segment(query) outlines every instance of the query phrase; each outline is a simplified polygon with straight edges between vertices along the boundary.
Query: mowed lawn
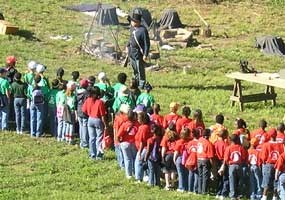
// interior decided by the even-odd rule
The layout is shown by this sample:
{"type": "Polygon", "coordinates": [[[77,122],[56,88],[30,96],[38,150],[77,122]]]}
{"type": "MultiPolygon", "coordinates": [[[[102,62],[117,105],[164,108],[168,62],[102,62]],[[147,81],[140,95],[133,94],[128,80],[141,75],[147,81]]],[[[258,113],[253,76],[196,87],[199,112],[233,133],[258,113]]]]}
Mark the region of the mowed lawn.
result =
{"type": "MultiPolygon", "coordinates": [[[[258,71],[271,72],[277,72],[280,68],[284,68],[284,58],[264,55],[255,48],[255,37],[265,35],[277,35],[285,38],[285,15],[281,6],[272,5],[269,1],[227,1],[220,4],[201,4],[190,1],[106,1],[127,10],[135,6],[147,7],[155,17],[159,18],[164,9],[171,7],[177,10],[184,24],[193,25],[202,24],[192,9],[197,8],[211,26],[214,36],[210,38],[196,37],[201,44],[212,44],[214,50],[190,48],[166,52],[162,51],[160,64],[164,70],[157,72],[147,72],[147,78],[154,87],[153,93],[157,102],[161,103],[163,115],[168,112],[168,105],[172,101],[189,104],[192,109],[198,108],[202,109],[206,126],[213,124],[215,115],[221,112],[226,116],[225,125],[233,131],[235,118],[240,117],[246,120],[250,130],[257,128],[258,121],[263,118],[267,120],[270,127],[274,127],[283,120],[285,112],[285,99],[284,90],[276,89],[277,95],[277,106],[273,107],[269,102],[265,104],[262,102],[246,104],[244,113],[239,111],[238,106],[230,107],[229,97],[232,92],[233,81],[225,77],[226,73],[239,70],[239,59],[247,59],[258,71]],[[191,66],[189,73],[183,74],[183,66],[191,66]]],[[[158,188],[150,188],[145,184],[136,185],[133,181],[124,179],[124,172],[118,169],[112,151],[106,152],[106,160],[99,162],[89,161],[87,151],[82,150],[76,145],[68,145],[56,142],[53,138],[47,137],[36,139],[31,139],[28,134],[19,136],[12,132],[0,132],[0,199],[149,199],[213,199],[215,196],[196,196],[165,191],[158,188]]],[[[122,71],[127,73],[131,78],[131,70],[108,62],[98,60],[85,54],[80,53],[78,49],[91,23],[92,18],[76,12],[62,10],[61,6],[82,3],[91,1],[67,0],[43,0],[39,1],[27,0],[0,0],[1,9],[7,20],[19,26],[20,30],[19,35],[0,35],[0,63],[4,64],[6,56],[12,54],[18,58],[17,68],[24,73],[26,69],[26,64],[31,58],[48,66],[47,73],[51,81],[54,77],[56,69],[61,66],[66,70],[65,78],[69,80],[72,70],[80,70],[81,77],[97,74],[101,71],[105,71],[113,84],[116,80],[116,75],[122,71]],[[63,34],[70,35],[74,38],[70,41],[51,40],[50,37],[63,34]]],[[[243,86],[245,94],[264,91],[264,86],[244,82],[243,86]]],[[[120,44],[126,42],[121,39],[120,44]]]]}

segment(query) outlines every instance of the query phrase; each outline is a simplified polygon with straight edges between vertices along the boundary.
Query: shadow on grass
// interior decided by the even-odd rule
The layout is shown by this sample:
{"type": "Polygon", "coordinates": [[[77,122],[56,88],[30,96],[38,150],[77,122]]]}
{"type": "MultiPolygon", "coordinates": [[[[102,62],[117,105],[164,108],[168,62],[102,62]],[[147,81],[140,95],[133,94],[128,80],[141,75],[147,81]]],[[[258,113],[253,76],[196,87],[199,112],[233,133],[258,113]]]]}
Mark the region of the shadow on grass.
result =
{"type": "Polygon", "coordinates": [[[198,90],[213,89],[224,90],[228,90],[232,91],[233,90],[233,86],[232,84],[230,85],[213,85],[209,86],[197,85],[180,85],[182,86],[176,85],[163,85],[157,86],[158,88],[175,89],[193,89],[198,90]]]}
{"type": "Polygon", "coordinates": [[[17,35],[26,39],[27,40],[33,41],[37,41],[40,42],[41,40],[39,38],[35,37],[34,33],[28,30],[19,30],[16,35],[17,35]]]}

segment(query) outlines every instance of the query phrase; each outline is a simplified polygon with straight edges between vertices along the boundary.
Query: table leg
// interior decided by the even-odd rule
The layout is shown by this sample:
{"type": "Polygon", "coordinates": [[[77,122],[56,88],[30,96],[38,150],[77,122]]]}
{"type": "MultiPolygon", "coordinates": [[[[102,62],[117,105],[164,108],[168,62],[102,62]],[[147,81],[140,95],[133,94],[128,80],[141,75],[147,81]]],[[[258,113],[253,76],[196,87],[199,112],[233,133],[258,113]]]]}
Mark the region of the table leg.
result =
{"type": "MultiPolygon", "coordinates": [[[[271,94],[275,94],[275,90],[273,86],[270,86],[269,93],[271,94]]],[[[275,106],[276,104],[276,99],[275,97],[272,101],[272,105],[275,106]]]]}
{"type": "MultiPolygon", "coordinates": [[[[236,79],[235,81],[233,91],[232,96],[237,96],[237,84],[238,84],[236,79]]],[[[231,101],[231,106],[234,106],[235,105],[235,101],[231,101]]]]}
{"type": "Polygon", "coordinates": [[[239,98],[240,96],[240,111],[243,111],[243,105],[242,92],[241,81],[240,80],[236,80],[237,84],[237,94],[239,98]]]}

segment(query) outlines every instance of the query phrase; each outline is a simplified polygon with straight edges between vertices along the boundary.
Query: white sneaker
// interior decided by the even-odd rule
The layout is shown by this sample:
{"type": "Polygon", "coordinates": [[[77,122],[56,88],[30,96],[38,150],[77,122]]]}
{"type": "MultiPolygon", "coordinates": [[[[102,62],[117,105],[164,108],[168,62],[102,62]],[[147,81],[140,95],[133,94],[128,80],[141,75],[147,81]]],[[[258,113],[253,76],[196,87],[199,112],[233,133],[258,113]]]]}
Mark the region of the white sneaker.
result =
{"type": "Polygon", "coordinates": [[[272,200],[277,200],[277,197],[275,196],[273,196],[272,200]]]}
{"type": "Polygon", "coordinates": [[[221,196],[217,195],[216,194],[215,199],[219,199],[220,197],[221,196]]]}
{"type": "Polygon", "coordinates": [[[176,191],[182,193],[185,191],[181,189],[177,189],[176,191]]]}
{"type": "Polygon", "coordinates": [[[131,176],[126,176],[127,179],[131,179],[133,177],[131,176]]]}
{"type": "Polygon", "coordinates": [[[148,176],[144,176],[143,179],[144,182],[148,182],[149,181],[149,177],[148,176]]]}
{"type": "Polygon", "coordinates": [[[261,199],[262,200],[267,200],[267,196],[265,196],[263,195],[261,199]]]}
{"type": "Polygon", "coordinates": [[[226,198],[223,196],[219,196],[219,200],[224,200],[226,198]]]}

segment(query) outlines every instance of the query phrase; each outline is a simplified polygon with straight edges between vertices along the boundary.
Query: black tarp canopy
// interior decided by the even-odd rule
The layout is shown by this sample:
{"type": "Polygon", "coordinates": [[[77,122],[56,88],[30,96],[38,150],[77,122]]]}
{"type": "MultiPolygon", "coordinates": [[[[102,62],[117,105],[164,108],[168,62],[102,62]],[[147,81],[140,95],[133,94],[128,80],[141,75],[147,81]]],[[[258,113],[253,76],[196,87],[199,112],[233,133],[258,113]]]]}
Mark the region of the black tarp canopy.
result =
{"type": "Polygon", "coordinates": [[[256,48],[258,48],[265,54],[283,56],[285,56],[285,45],[283,40],[281,37],[271,36],[262,36],[264,37],[260,37],[256,38],[256,48]]]}
{"type": "Polygon", "coordinates": [[[133,16],[134,13],[141,14],[142,16],[142,22],[141,20],[142,25],[146,27],[147,28],[149,28],[152,22],[152,17],[150,12],[146,8],[136,7],[137,8],[133,8],[130,13],[130,14],[128,15],[133,16]]]}
{"type": "Polygon", "coordinates": [[[166,9],[163,13],[158,23],[159,23],[160,30],[161,29],[169,29],[178,28],[182,28],[184,27],[180,20],[179,16],[176,10],[172,9],[166,9]]]}
{"type": "Polygon", "coordinates": [[[102,4],[98,11],[96,18],[96,21],[98,25],[103,25],[101,26],[108,25],[119,25],[119,22],[118,17],[116,13],[116,8],[114,6],[106,4],[102,4]]]}

